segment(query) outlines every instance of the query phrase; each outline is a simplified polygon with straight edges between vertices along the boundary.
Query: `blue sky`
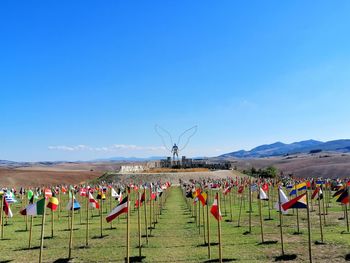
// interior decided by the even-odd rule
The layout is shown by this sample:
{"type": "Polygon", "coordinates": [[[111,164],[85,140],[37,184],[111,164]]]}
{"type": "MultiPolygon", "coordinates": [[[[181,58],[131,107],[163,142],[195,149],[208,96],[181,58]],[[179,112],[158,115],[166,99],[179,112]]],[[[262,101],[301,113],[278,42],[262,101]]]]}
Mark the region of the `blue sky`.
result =
{"type": "Polygon", "coordinates": [[[185,129],[198,124],[198,131],[182,154],[190,156],[212,156],[240,149],[249,149],[258,145],[277,141],[290,142],[308,139],[327,140],[350,137],[350,86],[350,2],[344,1],[111,1],[1,1],[0,6],[0,87],[1,91],[0,102],[1,121],[0,134],[0,159],[35,161],[40,160],[85,160],[116,156],[150,156],[167,154],[153,127],[158,124],[170,131],[175,139],[185,129]]]}

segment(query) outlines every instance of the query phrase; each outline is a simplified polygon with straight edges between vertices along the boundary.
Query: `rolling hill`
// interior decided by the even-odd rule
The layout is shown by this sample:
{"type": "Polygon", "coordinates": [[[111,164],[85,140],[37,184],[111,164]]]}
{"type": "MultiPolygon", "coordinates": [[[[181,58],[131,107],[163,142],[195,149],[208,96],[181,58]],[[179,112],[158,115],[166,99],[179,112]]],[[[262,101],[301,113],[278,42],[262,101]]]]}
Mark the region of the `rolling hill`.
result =
{"type": "Polygon", "coordinates": [[[229,153],[218,156],[221,158],[259,158],[281,156],[296,154],[325,151],[327,152],[350,153],[350,139],[343,139],[341,140],[336,140],[325,142],[318,141],[314,140],[308,140],[286,144],[281,142],[277,142],[272,144],[262,145],[254,148],[249,151],[242,150],[229,153]]]}

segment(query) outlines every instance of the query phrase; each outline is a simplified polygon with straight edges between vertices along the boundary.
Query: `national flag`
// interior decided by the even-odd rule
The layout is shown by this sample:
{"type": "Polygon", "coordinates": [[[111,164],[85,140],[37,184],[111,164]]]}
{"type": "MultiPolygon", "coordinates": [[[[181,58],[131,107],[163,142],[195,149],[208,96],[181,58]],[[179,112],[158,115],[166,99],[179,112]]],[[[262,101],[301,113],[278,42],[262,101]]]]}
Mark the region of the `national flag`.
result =
{"type": "Polygon", "coordinates": [[[189,189],[186,193],[186,197],[189,198],[193,198],[192,191],[190,190],[189,189]]]}
{"type": "Polygon", "coordinates": [[[66,194],[67,190],[66,187],[62,186],[61,188],[61,192],[64,194],[66,194]]]}
{"type": "Polygon", "coordinates": [[[145,191],[145,189],[143,193],[142,193],[140,201],[141,201],[141,205],[144,201],[145,202],[146,199],[145,194],[146,196],[145,191]]]}
{"type": "Polygon", "coordinates": [[[203,204],[201,205],[204,206],[207,204],[207,193],[205,192],[201,192],[198,196],[199,201],[203,204]]]}
{"type": "Polygon", "coordinates": [[[100,190],[98,193],[97,198],[95,199],[101,200],[105,200],[106,198],[105,193],[104,192],[100,190]]]}
{"type": "Polygon", "coordinates": [[[223,191],[223,194],[226,195],[231,192],[231,186],[226,187],[223,191]]]}
{"type": "Polygon", "coordinates": [[[80,189],[79,194],[80,196],[87,197],[87,192],[88,192],[87,188],[84,187],[80,189]]]}
{"type": "Polygon", "coordinates": [[[44,214],[45,204],[46,199],[44,198],[43,198],[35,203],[30,204],[25,208],[19,212],[23,215],[30,215],[34,216],[38,215],[42,215],[44,214]]]}
{"type": "Polygon", "coordinates": [[[9,204],[6,200],[6,198],[4,198],[3,201],[3,211],[5,212],[6,216],[11,218],[12,216],[13,218],[13,215],[9,204]]]}
{"type": "Polygon", "coordinates": [[[27,199],[30,200],[33,198],[34,194],[35,193],[31,190],[28,190],[27,195],[27,199]]]}
{"type": "Polygon", "coordinates": [[[210,211],[212,215],[216,218],[217,221],[222,220],[222,218],[220,208],[218,205],[218,193],[216,193],[213,204],[210,211]]]}
{"type": "Polygon", "coordinates": [[[346,189],[342,186],[341,185],[340,189],[333,194],[333,197],[339,198],[339,197],[345,190],[346,189]]]}
{"type": "Polygon", "coordinates": [[[92,208],[99,209],[99,207],[100,207],[98,202],[94,199],[93,195],[89,192],[89,203],[92,208]]]}
{"type": "Polygon", "coordinates": [[[156,192],[152,192],[151,195],[151,200],[155,200],[157,196],[156,192]]]}
{"type": "Polygon", "coordinates": [[[298,196],[283,204],[282,207],[285,210],[287,210],[292,208],[301,209],[307,208],[306,195],[307,194],[306,192],[303,194],[298,196]]]}
{"type": "Polygon", "coordinates": [[[198,197],[199,193],[200,195],[201,189],[199,188],[197,189],[193,191],[192,190],[192,194],[193,198],[194,198],[198,197]]]}
{"type": "Polygon", "coordinates": [[[277,211],[281,211],[280,210],[279,200],[281,202],[281,209],[282,213],[288,213],[287,210],[283,209],[283,206],[282,205],[288,202],[289,201],[287,196],[286,195],[283,191],[281,187],[278,189],[279,193],[279,199],[275,204],[275,208],[277,211]]]}
{"type": "Polygon", "coordinates": [[[58,199],[54,196],[53,196],[51,197],[50,197],[48,202],[47,207],[51,209],[52,211],[56,211],[59,204],[59,203],[58,199]]]}
{"type": "Polygon", "coordinates": [[[128,196],[126,196],[122,201],[122,202],[115,207],[106,218],[106,220],[108,223],[110,222],[120,215],[128,212],[128,196]]]}
{"type": "Polygon", "coordinates": [[[298,190],[299,191],[307,190],[307,187],[306,182],[304,182],[299,184],[298,184],[294,186],[294,187],[289,194],[290,196],[295,195],[296,195],[298,190]]]}
{"type": "Polygon", "coordinates": [[[349,201],[348,189],[343,189],[345,190],[341,193],[336,201],[337,202],[341,202],[341,203],[346,205],[347,203],[348,205],[349,201]]]}
{"type": "Polygon", "coordinates": [[[75,198],[73,195],[72,198],[70,198],[68,203],[66,207],[66,210],[71,210],[73,209],[75,211],[80,209],[81,208],[79,203],[75,198]]]}
{"type": "Polygon", "coordinates": [[[14,194],[12,193],[14,192],[9,191],[9,192],[5,194],[5,199],[8,204],[16,203],[17,201],[15,198],[14,194]]]}
{"type": "Polygon", "coordinates": [[[268,196],[267,195],[264,190],[260,187],[259,186],[259,190],[258,199],[263,200],[269,200],[268,196]]]}
{"type": "Polygon", "coordinates": [[[114,188],[111,188],[111,195],[113,198],[118,199],[119,197],[118,193],[116,192],[114,188]]]}
{"type": "Polygon", "coordinates": [[[254,192],[258,191],[258,187],[257,184],[252,184],[251,187],[251,191],[254,192]]]}
{"type": "Polygon", "coordinates": [[[51,189],[47,188],[46,188],[44,192],[45,198],[47,199],[51,197],[52,197],[52,193],[51,189]]]}
{"type": "Polygon", "coordinates": [[[311,199],[312,199],[316,198],[317,200],[320,199],[320,201],[323,197],[323,193],[321,188],[320,187],[316,187],[316,188],[312,194],[311,199]]]}
{"type": "Polygon", "coordinates": [[[268,183],[265,183],[262,185],[262,189],[264,192],[268,192],[269,191],[269,187],[268,183]]]}

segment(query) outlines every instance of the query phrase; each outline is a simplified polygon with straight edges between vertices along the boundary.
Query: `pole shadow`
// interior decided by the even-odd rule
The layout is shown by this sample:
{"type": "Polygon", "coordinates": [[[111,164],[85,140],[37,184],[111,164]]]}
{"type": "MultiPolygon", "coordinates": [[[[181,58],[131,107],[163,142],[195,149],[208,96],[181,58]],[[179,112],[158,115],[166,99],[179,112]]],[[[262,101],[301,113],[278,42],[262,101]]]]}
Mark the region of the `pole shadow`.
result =
{"type": "Polygon", "coordinates": [[[103,236],[99,235],[99,236],[95,236],[91,238],[94,239],[102,239],[110,235],[101,235],[103,236]]]}
{"type": "MultiPolygon", "coordinates": [[[[231,262],[236,261],[236,259],[230,258],[222,258],[222,262],[231,262]]],[[[205,261],[202,263],[209,263],[216,262],[220,262],[219,259],[212,259],[210,260],[205,261]]]]}
{"type": "Polygon", "coordinates": [[[68,258],[62,258],[58,259],[52,263],[66,263],[70,262],[70,259],[68,258]]]}
{"type": "MultiPolygon", "coordinates": [[[[206,244],[200,244],[195,247],[207,247],[208,246],[207,242],[206,244]]],[[[217,246],[220,245],[216,242],[212,242],[211,241],[210,246],[217,246]]]]}
{"type": "MultiPolygon", "coordinates": [[[[142,262],[144,258],[145,259],[147,257],[143,256],[132,256],[134,257],[129,257],[129,261],[132,262],[142,262]]],[[[125,259],[126,261],[126,258],[125,259]]]]}
{"type": "Polygon", "coordinates": [[[275,240],[269,240],[271,241],[266,241],[258,243],[258,245],[269,245],[276,244],[279,242],[275,240]]]}
{"type": "Polygon", "coordinates": [[[276,263],[278,261],[289,261],[294,260],[298,257],[297,256],[296,254],[283,254],[285,255],[281,255],[276,257],[275,258],[276,263]]]}

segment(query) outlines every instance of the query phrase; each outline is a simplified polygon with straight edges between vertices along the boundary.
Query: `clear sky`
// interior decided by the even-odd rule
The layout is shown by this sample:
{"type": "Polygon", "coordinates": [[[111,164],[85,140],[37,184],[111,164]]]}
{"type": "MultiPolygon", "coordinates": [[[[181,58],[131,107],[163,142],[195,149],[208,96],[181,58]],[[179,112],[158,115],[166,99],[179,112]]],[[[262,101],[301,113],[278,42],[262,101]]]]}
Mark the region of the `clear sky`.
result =
{"type": "Polygon", "coordinates": [[[329,140],[350,137],[350,1],[340,1],[139,1],[4,1],[0,2],[0,159],[23,161],[52,160],[85,160],[117,156],[148,156],[167,155],[153,125],[158,124],[170,131],[175,139],[185,129],[198,124],[198,131],[182,154],[190,156],[211,156],[277,141],[290,142],[308,139],[329,140]]]}

